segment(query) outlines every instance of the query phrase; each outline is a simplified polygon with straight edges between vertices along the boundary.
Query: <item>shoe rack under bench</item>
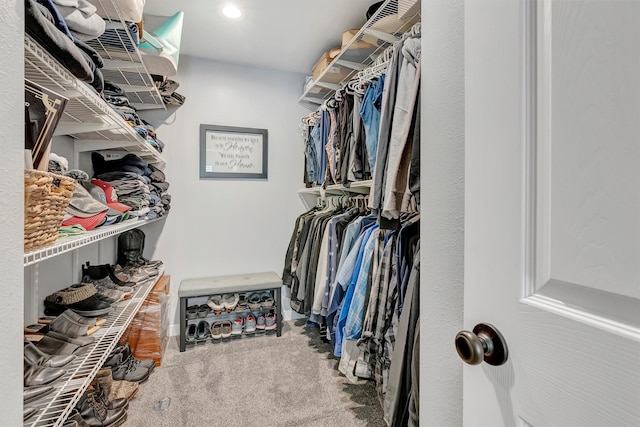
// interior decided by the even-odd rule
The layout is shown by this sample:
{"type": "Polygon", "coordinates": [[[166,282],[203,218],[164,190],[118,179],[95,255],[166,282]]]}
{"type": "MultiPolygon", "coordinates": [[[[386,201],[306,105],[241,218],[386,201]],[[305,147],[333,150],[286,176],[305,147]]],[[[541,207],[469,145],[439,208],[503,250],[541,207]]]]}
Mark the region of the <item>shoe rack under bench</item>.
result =
{"type": "MultiPolygon", "coordinates": [[[[249,294],[253,292],[268,291],[273,291],[274,303],[272,308],[257,310],[256,313],[263,311],[267,312],[273,310],[276,316],[276,336],[281,336],[282,324],[281,293],[282,282],[276,273],[269,272],[238,275],[207,277],[182,280],[180,286],[178,294],[180,302],[180,352],[185,351],[187,343],[186,330],[188,323],[203,319],[187,319],[187,309],[190,300],[226,294],[241,293],[249,294]]],[[[206,318],[216,318],[216,320],[231,320],[237,316],[244,316],[252,310],[244,312],[238,312],[224,313],[217,316],[210,313],[206,318]]]]}

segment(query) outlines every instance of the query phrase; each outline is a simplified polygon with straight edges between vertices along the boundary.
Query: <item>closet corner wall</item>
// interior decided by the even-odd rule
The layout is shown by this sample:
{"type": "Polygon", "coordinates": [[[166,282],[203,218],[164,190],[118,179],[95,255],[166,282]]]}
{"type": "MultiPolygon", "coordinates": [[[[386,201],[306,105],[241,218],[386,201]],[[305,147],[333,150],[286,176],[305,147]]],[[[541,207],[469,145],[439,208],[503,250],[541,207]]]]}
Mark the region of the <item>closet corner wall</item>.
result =
{"type": "Polygon", "coordinates": [[[2,185],[2,203],[0,203],[0,227],[3,235],[0,244],[0,271],[2,295],[2,310],[0,310],[0,336],[2,340],[2,350],[0,358],[0,375],[3,385],[0,391],[0,411],[4,425],[16,426],[22,424],[22,400],[19,391],[23,385],[22,342],[23,315],[24,307],[23,229],[24,179],[23,175],[24,153],[24,127],[21,114],[15,114],[24,110],[24,52],[23,43],[24,21],[22,1],[3,2],[1,9],[3,23],[0,27],[0,55],[2,59],[0,66],[0,116],[3,120],[0,136],[2,151],[0,158],[0,172],[3,176],[2,185]]]}

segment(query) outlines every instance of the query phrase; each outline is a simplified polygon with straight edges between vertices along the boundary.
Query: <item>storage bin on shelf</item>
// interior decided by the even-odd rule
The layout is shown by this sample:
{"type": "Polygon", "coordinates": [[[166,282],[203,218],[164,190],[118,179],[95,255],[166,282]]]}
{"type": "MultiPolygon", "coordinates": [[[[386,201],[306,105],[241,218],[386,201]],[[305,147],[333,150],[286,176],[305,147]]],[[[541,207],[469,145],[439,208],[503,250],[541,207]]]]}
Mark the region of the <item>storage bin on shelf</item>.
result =
{"type": "Polygon", "coordinates": [[[75,180],[69,177],[37,170],[25,170],[24,175],[25,184],[24,195],[24,251],[31,251],[52,245],[58,237],[58,231],[71,198],[75,185],[75,180]]]}
{"type": "Polygon", "coordinates": [[[170,285],[170,275],[163,275],[159,279],[144,301],[141,307],[120,340],[121,345],[128,341],[132,352],[137,359],[146,360],[153,359],[158,367],[161,365],[164,352],[169,339],[168,328],[169,321],[168,314],[168,309],[170,285]]]}

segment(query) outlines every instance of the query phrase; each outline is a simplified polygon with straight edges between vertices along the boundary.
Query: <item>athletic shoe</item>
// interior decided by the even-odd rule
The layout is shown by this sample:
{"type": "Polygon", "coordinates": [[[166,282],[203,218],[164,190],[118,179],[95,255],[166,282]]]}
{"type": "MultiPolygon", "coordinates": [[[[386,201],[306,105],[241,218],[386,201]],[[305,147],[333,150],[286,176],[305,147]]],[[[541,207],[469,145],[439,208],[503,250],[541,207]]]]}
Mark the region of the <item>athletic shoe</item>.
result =
{"type": "Polygon", "coordinates": [[[189,324],[186,328],[186,342],[188,343],[192,343],[196,341],[196,337],[197,327],[195,324],[189,324]]]}
{"type": "Polygon", "coordinates": [[[210,326],[208,322],[206,321],[200,321],[197,326],[196,334],[195,338],[198,340],[203,340],[207,339],[210,335],[210,326]]]}
{"type": "Polygon", "coordinates": [[[256,329],[259,330],[264,330],[265,328],[265,316],[262,314],[261,314],[257,317],[256,324],[256,329]]]}
{"type": "Polygon", "coordinates": [[[222,338],[227,338],[231,336],[232,332],[232,322],[228,320],[226,320],[222,322],[222,330],[221,332],[222,338]]]}
{"type": "Polygon", "coordinates": [[[247,301],[246,296],[245,294],[239,294],[238,304],[237,305],[235,309],[235,312],[243,312],[247,309],[248,305],[247,301]]]}
{"type": "Polygon", "coordinates": [[[217,315],[221,314],[225,307],[224,307],[221,295],[215,295],[210,297],[207,303],[207,304],[211,309],[214,313],[216,315],[217,315]]]}
{"type": "Polygon", "coordinates": [[[210,311],[209,305],[203,304],[197,307],[197,317],[200,318],[206,318],[208,315],[210,311]]]}
{"type": "Polygon", "coordinates": [[[196,319],[198,312],[199,305],[194,305],[192,306],[187,307],[186,312],[186,318],[190,320],[195,319],[196,319]]]}
{"type": "Polygon", "coordinates": [[[243,321],[242,317],[239,317],[234,320],[232,327],[231,334],[234,335],[238,335],[242,334],[243,325],[243,321]]]}
{"type": "Polygon", "coordinates": [[[276,315],[273,313],[267,313],[265,316],[265,330],[272,330],[276,328],[276,315]]]}
{"type": "Polygon", "coordinates": [[[251,314],[250,314],[246,316],[245,323],[245,332],[250,333],[255,332],[256,328],[256,318],[251,314]]]}
{"type": "Polygon", "coordinates": [[[274,303],[274,301],[272,297],[270,292],[266,293],[261,296],[261,304],[262,308],[266,308],[269,309],[273,307],[274,303]]]}
{"type": "Polygon", "coordinates": [[[249,296],[248,300],[248,304],[251,310],[254,311],[259,310],[261,307],[262,301],[261,294],[259,293],[253,293],[249,296]]]}
{"type": "Polygon", "coordinates": [[[212,324],[210,332],[211,332],[211,336],[214,340],[221,339],[222,337],[222,322],[218,321],[217,321],[212,324]]]}
{"type": "Polygon", "coordinates": [[[239,296],[238,292],[233,294],[224,294],[222,297],[222,304],[228,313],[232,312],[236,307],[239,301],[239,296]]]}

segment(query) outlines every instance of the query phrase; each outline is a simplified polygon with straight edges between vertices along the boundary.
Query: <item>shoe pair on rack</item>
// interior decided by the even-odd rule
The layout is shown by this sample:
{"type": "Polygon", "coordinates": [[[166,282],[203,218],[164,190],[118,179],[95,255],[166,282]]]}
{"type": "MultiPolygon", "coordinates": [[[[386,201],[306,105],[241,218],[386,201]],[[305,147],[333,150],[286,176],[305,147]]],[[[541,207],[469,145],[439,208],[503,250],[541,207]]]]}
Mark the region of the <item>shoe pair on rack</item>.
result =
{"type": "Polygon", "coordinates": [[[109,393],[100,382],[94,381],[89,387],[79,401],[74,411],[67,420],[68,426],[86,426],[90,427],[107,426],[118,426],[122,424],[126,421],[129,402],[127,398],[113,399],[109,399],[109,393]]]}
{"type": "MultiPolygon", "coordinates": [[[[75,355],[48,355],[40,350],[29,341],[24,341],[24,366],[23,377],[24,387],[37,387],[51,384],[65,375],[67,371],[60,368],[63,368],[75,359],[75,355]]],[[[34,400],[35,396],[30,396],[30,400],[34,400]]]]}
{"type": "Polygon", "coordinates": [[[107,321],[103,318],[92,318],[81,316],[71,309],[67,309],[58,316],[46,316],[39,318],[37,324],[25,326],[24,330],[26,335],[29,340],[39,342],[42,336],[52,331],[66,336],[70,338],[78,338],[91,335],[99,330],[101,326],[107,321]]]}
{"type": "Polygon", "coordinates": [[[203,304],[201,305],[195,305],[187,307],[186,314],[186,319],[191,320],[198,318],[206,318],[211,310],[207,304],[203,304]]]}
{"type": "Polygon", "coordinates": [[[217,340],[223,338],[229,338],[232,334],[232,330],[233,326],[231,321],[226,320],[224,321],[217,321],[212,324],[210,329],[210,333],[213,340],[217,340]]]}
{"type": "Polygon", "coordinates": [[[92,283],[95,285],[100,285],[112,289],[116,289],[131,293],[137,284],[135,281],[129,281],[121,280],[116,274],[113,267],[109,264],[99,265],[92,265],[88,262],[82,266],[83,283],[92,283]]]}
{"type": "Polygon", "coordinates": [[[230,313],[235,310],[240,298],[238,293],[234,293],[232,294],[214,295],[209,298],[207,304],[211,309],[215,315],[219,315],[224,311],[230,313]]]}
{"type": "Polygon", "coordinates": [[[113,300],[101,295],[93,284],[85,283],[78,283],[57,291],[46,297],[44,303],[46,315],[59,315],[69,308],[81,316],[90,317],[95,317],[104,315],[110,312],[112,309],[113,300]]]}
{"type": "Polygon", "coordinates": [[[151,360],[142,360],[136,359],[131,351],[128,343],[118,347],[112,352],[104,363],[103,368],[111,368],[113,379],[120,381],[122,380],[141,383],[147,379],[155,367],[155,361],[151,360]]]}
{"type": "Polygon", "coordinates": [[[197,341],[205,340],[210,337],[211,329],[210,324],[206,321],[201,321],[197,324],[193,323],[187,326],[186,335],[186,343],[194,343],[197,341]]]}
{"type": "Polygon", "coordinates": [[[270,330],[274,330],[276,327],[276,315],[273,313],[268,313],[264,314],[259,314],[256,320],[256,330],[261,331],[270,330]]]}
{"type": "Polygon", "coordinates": [[[249,308],[253,311],[256,311],[262,309],[269,309],[273,307],[274,303],[273,297],[271,295],[271,291],[266,291],[262,292],[257,292],[250,294],[247,300],[249,308]]]}

